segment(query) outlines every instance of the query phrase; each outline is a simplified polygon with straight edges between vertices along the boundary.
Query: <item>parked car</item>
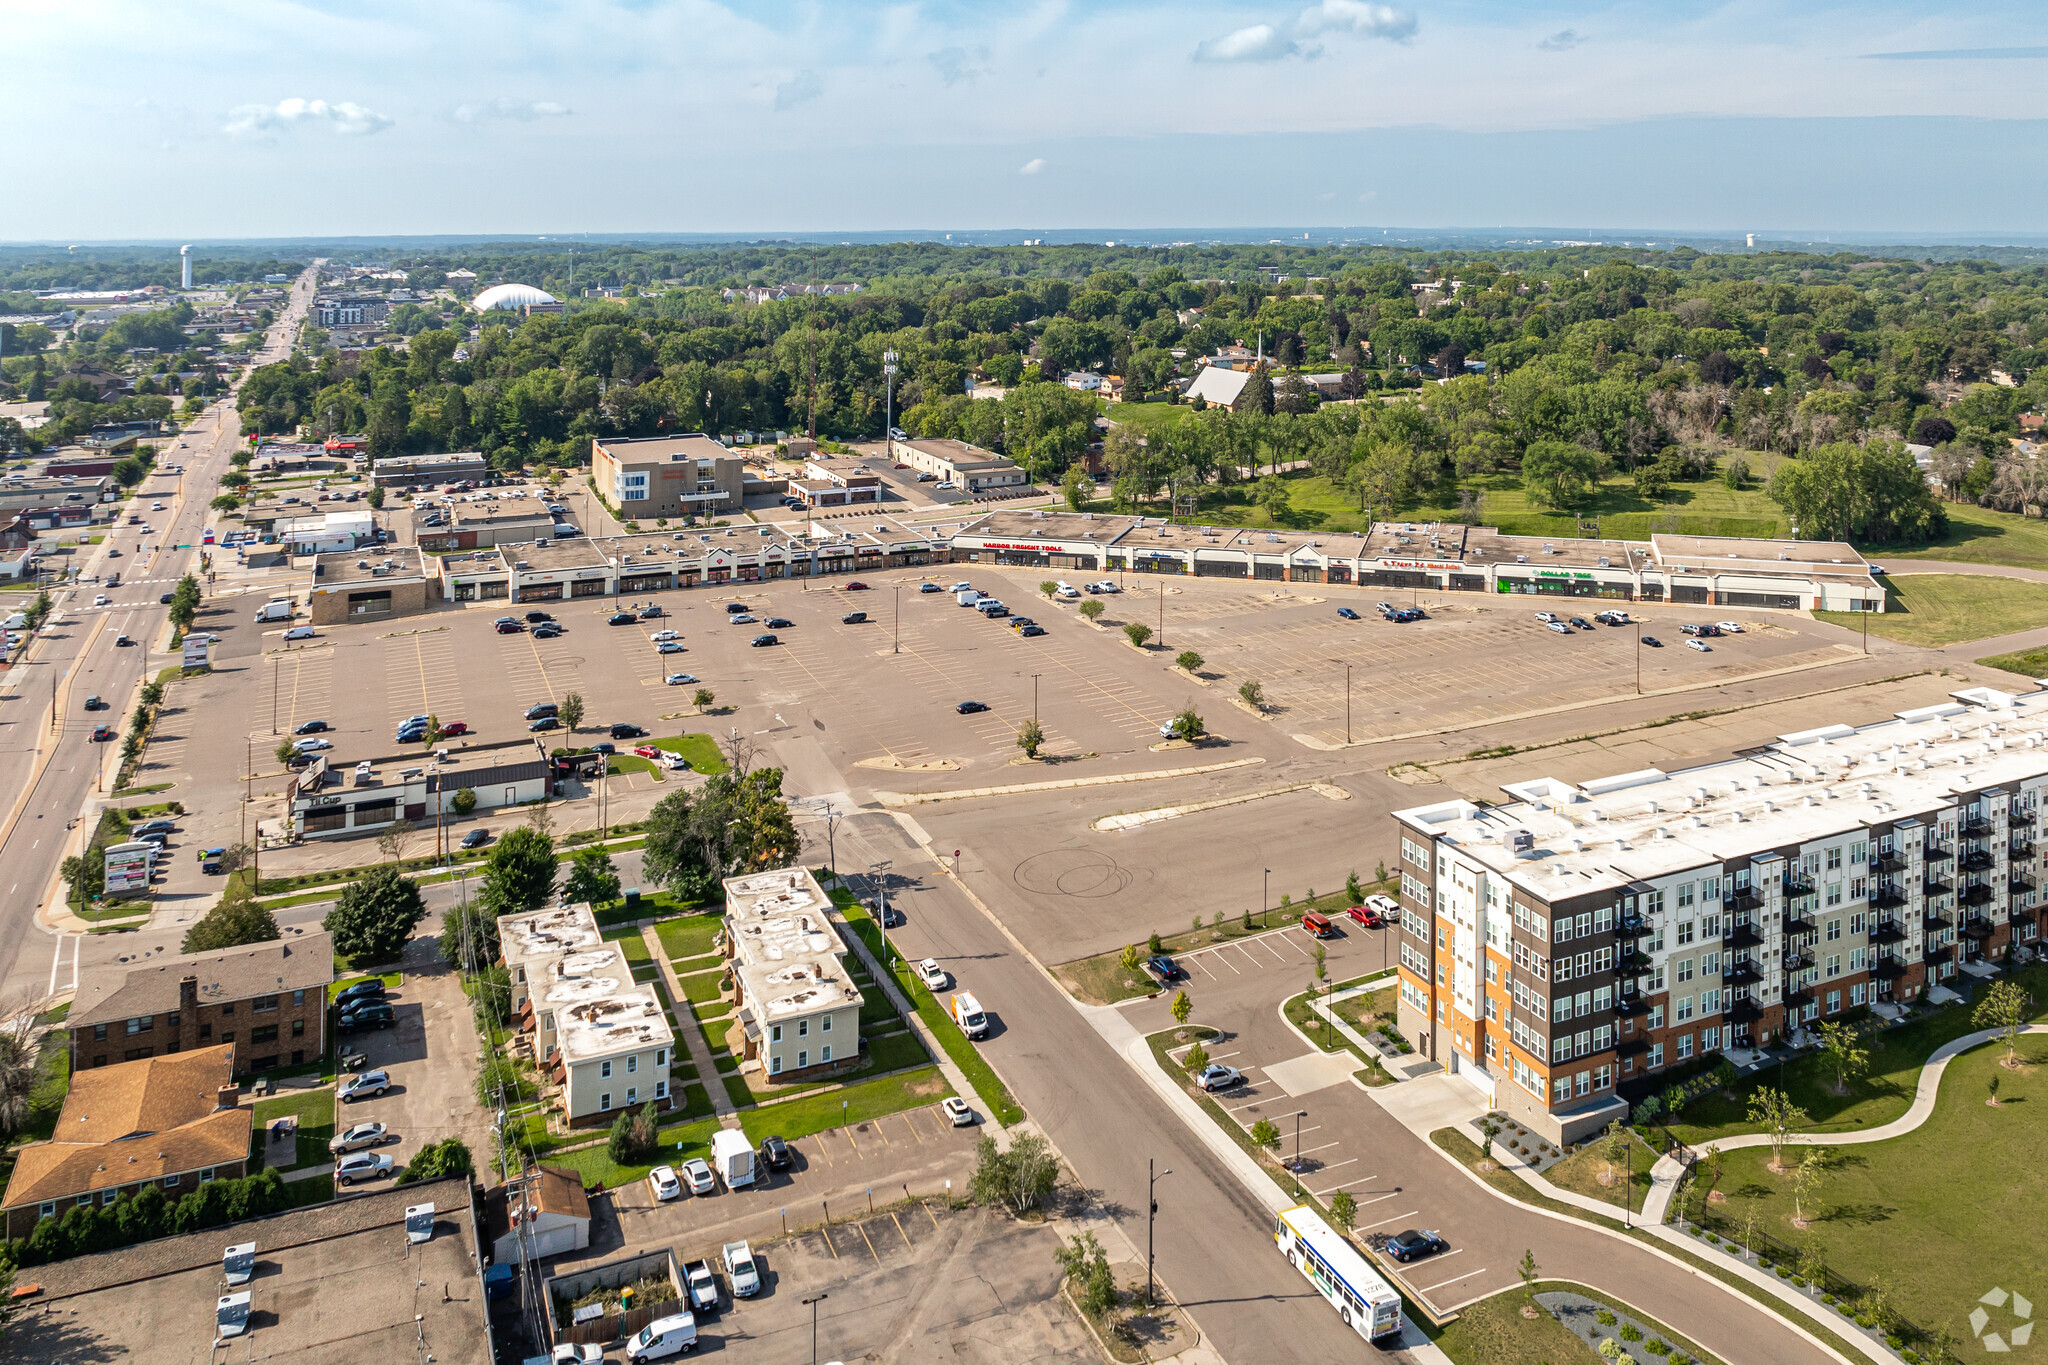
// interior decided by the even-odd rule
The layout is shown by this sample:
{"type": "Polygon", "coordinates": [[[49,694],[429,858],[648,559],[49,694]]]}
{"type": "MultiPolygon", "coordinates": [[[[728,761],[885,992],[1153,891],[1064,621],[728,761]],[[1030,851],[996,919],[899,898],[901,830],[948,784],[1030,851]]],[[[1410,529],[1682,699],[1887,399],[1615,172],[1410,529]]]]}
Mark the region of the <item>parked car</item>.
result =
{"type": "Polygon", "coordinates": [[[326,720],[310,720],[297,726],[292,733],[296,735],[311,735],[326,732],[331,728],[326,720]]]}
{"type": "Polygon", "coordinates": [[[948,973],[935,959],[927,958],[919,963],[917,969],[920,978],[928,989],[935,991],[945,988],[948,982],[948,973]]]}
{"type": "Polygon", "coordinates": [[[1582,630],[1590,630],[1594,629],[1592,623],[1580,617],[1575,616],[1570,618],[1568,624],[1574,628],[1582,630]]]}
{"type": "Polygon", "coordinates": [[[590,752],[609,756],[617,754],[617,746],[609,741],[601,741],[590,746],[590,752]]]}
{"type": "Polygon", "coordinates": [[[394,1021],[394,1013],[390,1005],[380,1002],[365,1002],[359,1008],[343,1013],[339,1021],[340,1030],[349,1031],[372,1027],[383,1029],[391,1027],[394,1021]]]}
{"type": "Polygon", "coordinates": [[[464,721],[453,721],[441,724],[441,732],[444,737],[461,736],[470,734],[470,728],[464,721]]]}
{"type": "Polygon", "coordinates": [[[1552,620],[1546,624],[1546,628],[1552,632],[1567,635],[1572,634],[1571,627],[1560,621],[1552,620]]]}
{"type": "Polygon", "coordinates": [[[526,627],[520,622],[507,620],[496,623],[494,627],[496,633],[503,634],[522,633],[526,627]]]}
{"type": "Polygon", "coordinates": [[[1447,1250],[1449,1246],[1436,1231],[1409,1229],[1399,1233],[1388,1239],[1386,1253],[1398,1262],[1403,1263],[1447,1250]]]}
{"type": "Polygon", "coordinates": [[[788,629],[793,627],[793,622],[787,618],[777,617],[771,617],[765,621],[765,625],[774,630],[788,629]]]}
{"type": "Polygon", "coordinates": [[[384,1095],[389,1089],[390,1078],[384,1069],[376,1069],[355,1075],[341,1084],[337,1097],[344,1102],[352,1102],[361,1099],[384,1095]]]}
{"type": "Polygon", "coordinates": [[[561,721],[556,717],[550,716],[531,721],[527,728],[530,733],[546,732],[561,728],[561,721]]]}
{"type": "Polygon", "coordinates": [[[684,1163],[681,1169],[681,1176],[693,1194],[702,1195],[713,1193],[716,1187],[716,1179],[708,1163],[700,1158],[692,1158],[684,1163]]]}
{"type": "Polygon", "coordinates": [[[632,612],[622,611],[613,613],[607,618],[607,624],[614,626],[635,624],[637,618],[632,612]]]}
{"type": "Polygon", "coordinates": [[[847,583],[844,590],[850,591],[867,590],[869,585],[862,581],[855,580],[847,583]]]}
{"type": "Polygon", "coordinates": [[[769,1136],[761,1143],[760,1152],[762,1163],[771,1170],[786,1170],[792,1165],[793,1157],[784,1139],[779,1136],[769,1136]]]}
{"type": "Polygon", "coordinates": [[[1534,614],[1535,619],[1546,624],[1553,624],[1558,622],[1559,618],[1553,613],[1546,611],[1541,611],[1534,614]]]}
{"type": "Polygon", "coordinates": [[[1724,633],[1731,634],[1744,633],[1744,627],[1739,623],[1729,621],[1715,622],[1716,628],[1724,633]]]}
{"type": "Polygon", "coordinates": [[[465,835],[461,842],[460,847],[467,849],[472,849],[480,847],[489,842],[491,835],[489,830],[482,828],[475,828],[465,835]]]}
{"type": "Polygon", "coordinates": [[[1379,893],[1365,897],[1365,904],[1368,908],[1376,910],[1389,923],[1399,922],[1400,912],[1397,902],[1391,897],[1379,893]]]}
{"type": "Polygon", "coordinates": [[[328,1145],[331,1154],[340,1154],[383,1145],[392,1138],[382,1122],[366,1122],[351,1126],[331,1139],[328,1145]]]}
{"type": "Polygon", "coordinates": [[[347,1186],[363,1181],[391,1176],[395,1170],[395,1163],[389,1155],[371,1152],[359,1152],[342,1158],[336,1165],[334,1177],[337,1184],[347,1186]]]}
{"type": "Polygon", "coordinates": [[[1028,624],[1018,632],[1021,637],[1030,638],[1043,636],[1048,633],[1045,628],[1036,624],[1028,624]]]}
{"type": "Polygon", "coordinates": [[[535,628],[532,632],[532,638],[538,640],[560,638],[565,632],[564,628],[555,624],[544,624],[535,628]]]}
{"type": "Polygon", "coordinates": [[[1348,917],[1363,927],[1376,929],[1383,926],[1384,920],[1376,908],[1363,904],[1348,907],[1346,912],[1348,917]]]}
{"type": "Polygon", "coordinates": [[[757,635],[750,643],[752,647],[758,648],[774,646],[779,644],[778,636],[772,634],[757,635]]]}
{"type": "Polygon", "coordinates": [[[683,1186],[674,1169],[666,1164],[652,1168],[647,1177],[647,1181],[654,1198],[659,1202],[665,1202],[682,1197],[683,1186]]]}
{"type": "Polygon", "coordinates": [[[332,742],[322,737],[314,736],[293,741],[293,750],[302,753],[309,753],[327,750],[333,747],[332,742]]]}
{"type": "Polygon", "coordinates": [[[919,585],[919,592],[923,594],[934,594],[942,591],[941,587],[934,583],[927,582],[919,585]]]}
{"type": "Polygon", "coordinates": [[[1340,607],[1337,612],[1340,618],[1356,621],[1362,619],[1359,613],[1348,607],[1340,607]]]}
{"type": "Polygon", "coordinates": [[[868,614],[864,611],[855,611],[842,615],[841,624],[859,624],[868,622],[868,614]]]}
{"type": "Polygon", "coordinates": [[[174,832],[176,827],[173,820],[166,818],[157,818],[136,825],[133,832],[137,835],[142,835],[154,833],[169,833],[174,832]]]}
{"type": "Polygon", "coordinates": [[[759,619],[750,613],[742,611],[729,616],[728,624],[759,624],[759,619]]]}
{"type": "Polygon", "coordinates": [[[1644,645],[1654,648],[1662,648],[1662,643],[1658,638],[1653,636],[1647,635],[1640,637],[1640,642],[1644,645]]]}
{"type": "Polygon", "coordinates": [[[353,984],[338,992],[334,1002],[337,1006],[345,1008],[352,1002],[359,1000],[381,1000],[387,995],[387,987],[382,979],[373,977],[353,984]]]}
{"type": "Polygon", "coordinates": [[[1692,639],[1685,642],[1688,647],[1696,651],[1703,652],[1711,652],[1711,646],[1707,645],[1704,641],[1697,639],[1692,639]]]}
{"type": "Polygon", "coordinates": [[[662,752],[658,747],[651,745],[639,745],[632,750],[633,754],[642,758],[652,760],[658,758],[662,752]]]}
{"type": "Polygon", "coordinates": [[[955,708],[957,714],[971,714],[989,711],[991,709],[987,704],[971,700],[958,703],[955,708]]]}
{"type": "Polygon", "coordinates": [[[672,629],[664,629],[652,633],[649,637],[651,641],[658,644],[663,642],[676,640],[680,638],[679,633],[672,629]]]}
{"type": "Polygon", "coordinates": [[[650,604],[641,610],[638,618],[644,620],[660,618],[665,615],[663,608],[658,604],[650,604]]]}
{"type": "Polygon", "coordinates": [[[649,732],[644,728],[633,723],[613,723],[609,728],[610,737],[615,740],[635,738],[644,736],[649,732]]]}
{"type": "Polygon", "coordinates": [[[1144,965],[1149,974],[1162,984],[1166,984],[1178,979],[1184,978],[1187,974],[1169,955],[1159,954],[1146,959],[1144,965]]]}
{"type": "Polygon", "coordinates": [[[730,614],[745,613],[748,609],[745,603],[741,602],[731,602],[725,605],[725,610],[730,614]]]}
{"type": "Polygon", "coordinates": [[[1212,1092],[1233,1087],[1244,1082],[1244,1077],[1241,1071],[1220,1063],[1212,1063],[1203,1070],[1198,1077],[1198,1084],[1206,1091],[1212,1092]]]}
{"type": "Polygon", "coordinates": [[[761,1281],[757,1265],[747,1242],[740,1241],[723,1244],[721,1257],[735,1297],[750,1297],[760,1291],[761,1281]]]}
{"type": "Polygon", "coordinates": [[[545,611],[534,610],[526,613],[525,620],[529,623],[535,623],[552,622],[554,619],[551,614],[545,611]]]}
{"type": "Polygon", "coordinates": [[[956,1096],[951,1096],[942,1101],[940,1108],[953,1127],[972,1126],[976,1121],[976,1114],[963,1098],[956,1096]]]}
{"type": "Polygon", "coordinates": [[[698,1339],[694,1316],[689,1311],[656,1319],[631,1337],[624,1350],[624,1358],[632,1365],[687,1353],[697,1346],[698,1339]]]}
{"type": "Polygon", "coordinates": [[[672,686],[679,685],[696,684],[699,680],[695,675],[687,673],[674,673],[666,676],[665,683],[672,686]]]}

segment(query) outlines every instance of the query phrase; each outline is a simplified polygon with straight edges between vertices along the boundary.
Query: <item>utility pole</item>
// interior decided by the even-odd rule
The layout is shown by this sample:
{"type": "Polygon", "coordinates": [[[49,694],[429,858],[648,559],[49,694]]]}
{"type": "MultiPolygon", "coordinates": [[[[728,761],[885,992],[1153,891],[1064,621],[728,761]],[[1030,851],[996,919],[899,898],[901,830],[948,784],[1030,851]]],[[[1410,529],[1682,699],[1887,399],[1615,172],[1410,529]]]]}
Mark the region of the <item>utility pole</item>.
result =
{"type": "Polygon", "coordinates": [[[1263,869],[1262,882],[1261,923],[1263,928],[1267,922],[1269,902],[1270,869],[1263,869]]]}
{"type": "Polygon", "coordinates": [[[877,889],[877,907],[883,948],[882,963],[885,970],[889,970],[891,958],[888,941],[888,913],[886,873],[892,865],[891,860],[882,860],[870,865],[870,879],[877,889]]]}
{"type": "Polygon", "coordinates": [[[1171,1169],[1154,1173],[1154,1159],[1148,1158],[1147,1267],[1147,1292],[1146,1301],[1148,1305],[1156,1302],[1156,1293],[1154,1285],[1154,1247],[1153,1226],[1158,1207],[1154,1191],[1157,1180],[1173,1174],[1171,1169]]]}
{"type": "Polygon", "coordinates": [[[893,350],[886,350],[883,354],[883,369],[886,387],[885,406],[885,450],[893,456],[893,380],[898,371],[899,354],[893,350]]]}
{"type": "Polygon", "coordinates": [[[1158,625],[1159,643],[1163,648],[1165,644],[1163,626],[1163,581],[1158,586],[1158,625]]]}
{"type": "Polygon", "coordinates": [[[894,586],[895,600],[895,620],[892,629],[892,654],[900,653],[900,603],[901,583],[894,586]]]}

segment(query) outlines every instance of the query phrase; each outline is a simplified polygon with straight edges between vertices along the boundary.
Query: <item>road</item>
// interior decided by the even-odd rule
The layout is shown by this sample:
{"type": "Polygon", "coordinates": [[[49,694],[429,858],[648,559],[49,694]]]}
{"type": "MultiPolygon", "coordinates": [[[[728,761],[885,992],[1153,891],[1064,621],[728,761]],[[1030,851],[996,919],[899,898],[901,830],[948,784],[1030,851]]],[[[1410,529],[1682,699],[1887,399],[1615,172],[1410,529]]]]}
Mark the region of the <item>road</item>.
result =
{"type": "MultiPolygon", "coordinates": [[[[158,461],[184,464],[183,476],[153,476],[130,504],[151,528],[112,527],[101,547],[82,547],[81,575],[94,578],[118,569],[124,581],[118,589],[80,583],[53,591],[55,628],[46,628],[0,685],[0,792],[10,793],[0,855],[8,888],[0,900],[0,1000],[12,1006],[73,985],[81,949],[86,963],[132,954],[135,940],[124,934],[88,946],[75,936],[61,942],[38,922],[38,912],[98,785],[118,764],[118,742],[93,744],[88,736],[98,723],[123,731],[143,679],[168,661],[152,648],[165,640],[166,610],[157,600],[186,572],[196,572],[208,508],[240,437],[233,389],[166,446],[158,461]],[[97,693],[110,709],[88,714],[82,709],[85,696],[97,693]],[[148,511],[153,495],[167,506],[161,515],[148,511]],[[102,591],[113,601],[107,608],[91,605],[102,591]],[[131,647],[116,646],[117,635],[135,642],[131,647]]],[[[290,298],[250,368],[284,359],[312,297],[317,261],[293,286],[290,298]]]]}

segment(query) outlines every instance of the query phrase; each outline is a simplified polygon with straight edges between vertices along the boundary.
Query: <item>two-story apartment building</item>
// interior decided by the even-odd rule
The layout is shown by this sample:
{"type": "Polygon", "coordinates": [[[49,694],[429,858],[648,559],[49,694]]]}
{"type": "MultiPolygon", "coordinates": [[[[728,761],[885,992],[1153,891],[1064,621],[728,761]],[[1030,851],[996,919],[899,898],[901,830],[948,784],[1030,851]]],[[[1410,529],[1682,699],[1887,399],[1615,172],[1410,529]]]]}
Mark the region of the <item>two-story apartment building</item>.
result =
{"type": "Polygon", "coordinates": [[[68,1019],[73,1073],[210,1046],[231,1045],[239,1071],[252,1072],[317,1060],[328,1048],[327,992],[334,978],[332,938],[322,931],[215,952],[173,955],[141,966],[94,971],[81,986],[68,1019]]]}
{"type": "Polygon", "coordinates": [[[1818,1022],[1866,1010],[1895,1016],[1904,1002],[1943,995],[1958,972],[1987,976],[2010,950],[2034,951],[2042,931],[2036,827],[2048,775],[2048,690],[2018,696],[1980,687],[1861,728],[1838,725],[1787,735],[1737,758],[1674,772],[1653,769],[1576,783],[1541,777],[1504,786],[1512,801],[1494,806],[1456,799],[1397,812],[1401,885],[1399,1025],[1423,1053],[1476,1083],[1497,1106],[1556,1142],[1579,1141],[1626,1111],[1627,1102],[1725,1051],[1738,1055],[1818,1022]]]}
{"type": "Polygon", "coordinates": [[[891,458],[942,481],[949,481],[969,491],[997,488],[1021,487],[1026,481],[1026,472],[1006,457],[959,440],[934,438],[892,439],[887,447],[891,458]]]}
{"type": "Polygon", "coordinates": [[[592,477],[598,491],[617,508],[623,519],[645,521],[739,512],[743,507],[745,492],[745,462],[708,434],[692,433],[672,437],[592,439],[592,477]]]}
{"type": "Polygon", "coordinates": [[[826,913],[830,901],[808,869],[798,867],[725,879],[726,922],[725,949],[736,984],[743,1042],[736,1050],[770,1082],[804,1080],[853,1066],[859,1061],[859,1027],[863,996],[843,962],[844,947],[826,913]]]}
{"type": "Polygon", "coordinates": [[[617,945],[604,940],[588,904],[575,904],[500,919],[501,952],[510,977],[512,1009],[524,1044],[555,1088],[549,1100],[559,1106],[570,1127],[610,1124],[617,1111],[653,1103],[659,1111],[671,1108],[670,1068],[675,1046],[673,1034],[653,986],[635,984],[628,961],[617,945]]]}

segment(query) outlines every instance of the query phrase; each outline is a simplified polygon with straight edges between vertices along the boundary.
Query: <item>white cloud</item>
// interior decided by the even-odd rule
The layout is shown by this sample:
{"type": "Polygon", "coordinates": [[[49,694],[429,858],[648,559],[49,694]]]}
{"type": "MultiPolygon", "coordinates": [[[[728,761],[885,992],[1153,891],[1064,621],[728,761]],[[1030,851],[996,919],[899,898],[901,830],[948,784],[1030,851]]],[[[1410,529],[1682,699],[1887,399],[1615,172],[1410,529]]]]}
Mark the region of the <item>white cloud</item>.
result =
{"type": "Polygon", "coordinates": [[[972,82],[989,73],[990,50],[983,45],[971,49],[963,46],[951,46],[928,54],[927,59],[945,84],[950,87],[963,81],[972,82]]]}
{"type": "Polygon", "coordinates": [[[1200,43],[1194,53],[1196,61],[1215,62],[1260,62],[1278,60],[1298,53],[1299,47],[1270,24],[1258,24],[1236,30],[1219,38],[1200,43]]]}
{"type": "Polygon", "coordinates": [[[392,127],[395,120],[350,101],[331,103],[324,100],[308,100],[294,97],[282,100],[276,106],[244,105],[232,109],[223,131],[235,136],[252,136],[276,133],[301,124],[327,126],[338,135],[371,135],[392,127]]]}
{"type": "Polygon", "coordinates": [[[1045,158],[1033,158],[1018,169],[1018,174],[1026,176],[1036,175],[1042,172],[1048,164],[1045,158]]]}
{"type": "Polygon", "coordinates": [[[1565,29],[1546,38],[1537,43],[1537,47],[1544,51],[1559,52],[1571,50],[1585,41],[1584,37],[1579,35],[1572,29],[1565,29]]]}
{"type": "Polygon", "coordinates": [[[804,69],[776,83],[774,90],[773,107],[777,112],[791,109],[817,98],[822,92],[822,81],[816,71],[804,69]]]}
{"type": "Polygon", "coordinates": [[[1363,0],[1323,0],[1318,4],[1303,10],[1296,23],[1301,33],[1345,32],[1364,37],[1406,43],[1417,33],[1418,21],[1414,13],[1386,4],[1367,3],[1363,0]]]}
{"type": "Polygon", "coordinates": [[[501,97],[495,100],[460,104],[454,111],[453,116],[459,123],[475,123],[492,119],[510,119],[520,121],[530,121],[541,118],[565,117],[574,112],[567,106],[553,101],[518,101],[501,97]]]}

